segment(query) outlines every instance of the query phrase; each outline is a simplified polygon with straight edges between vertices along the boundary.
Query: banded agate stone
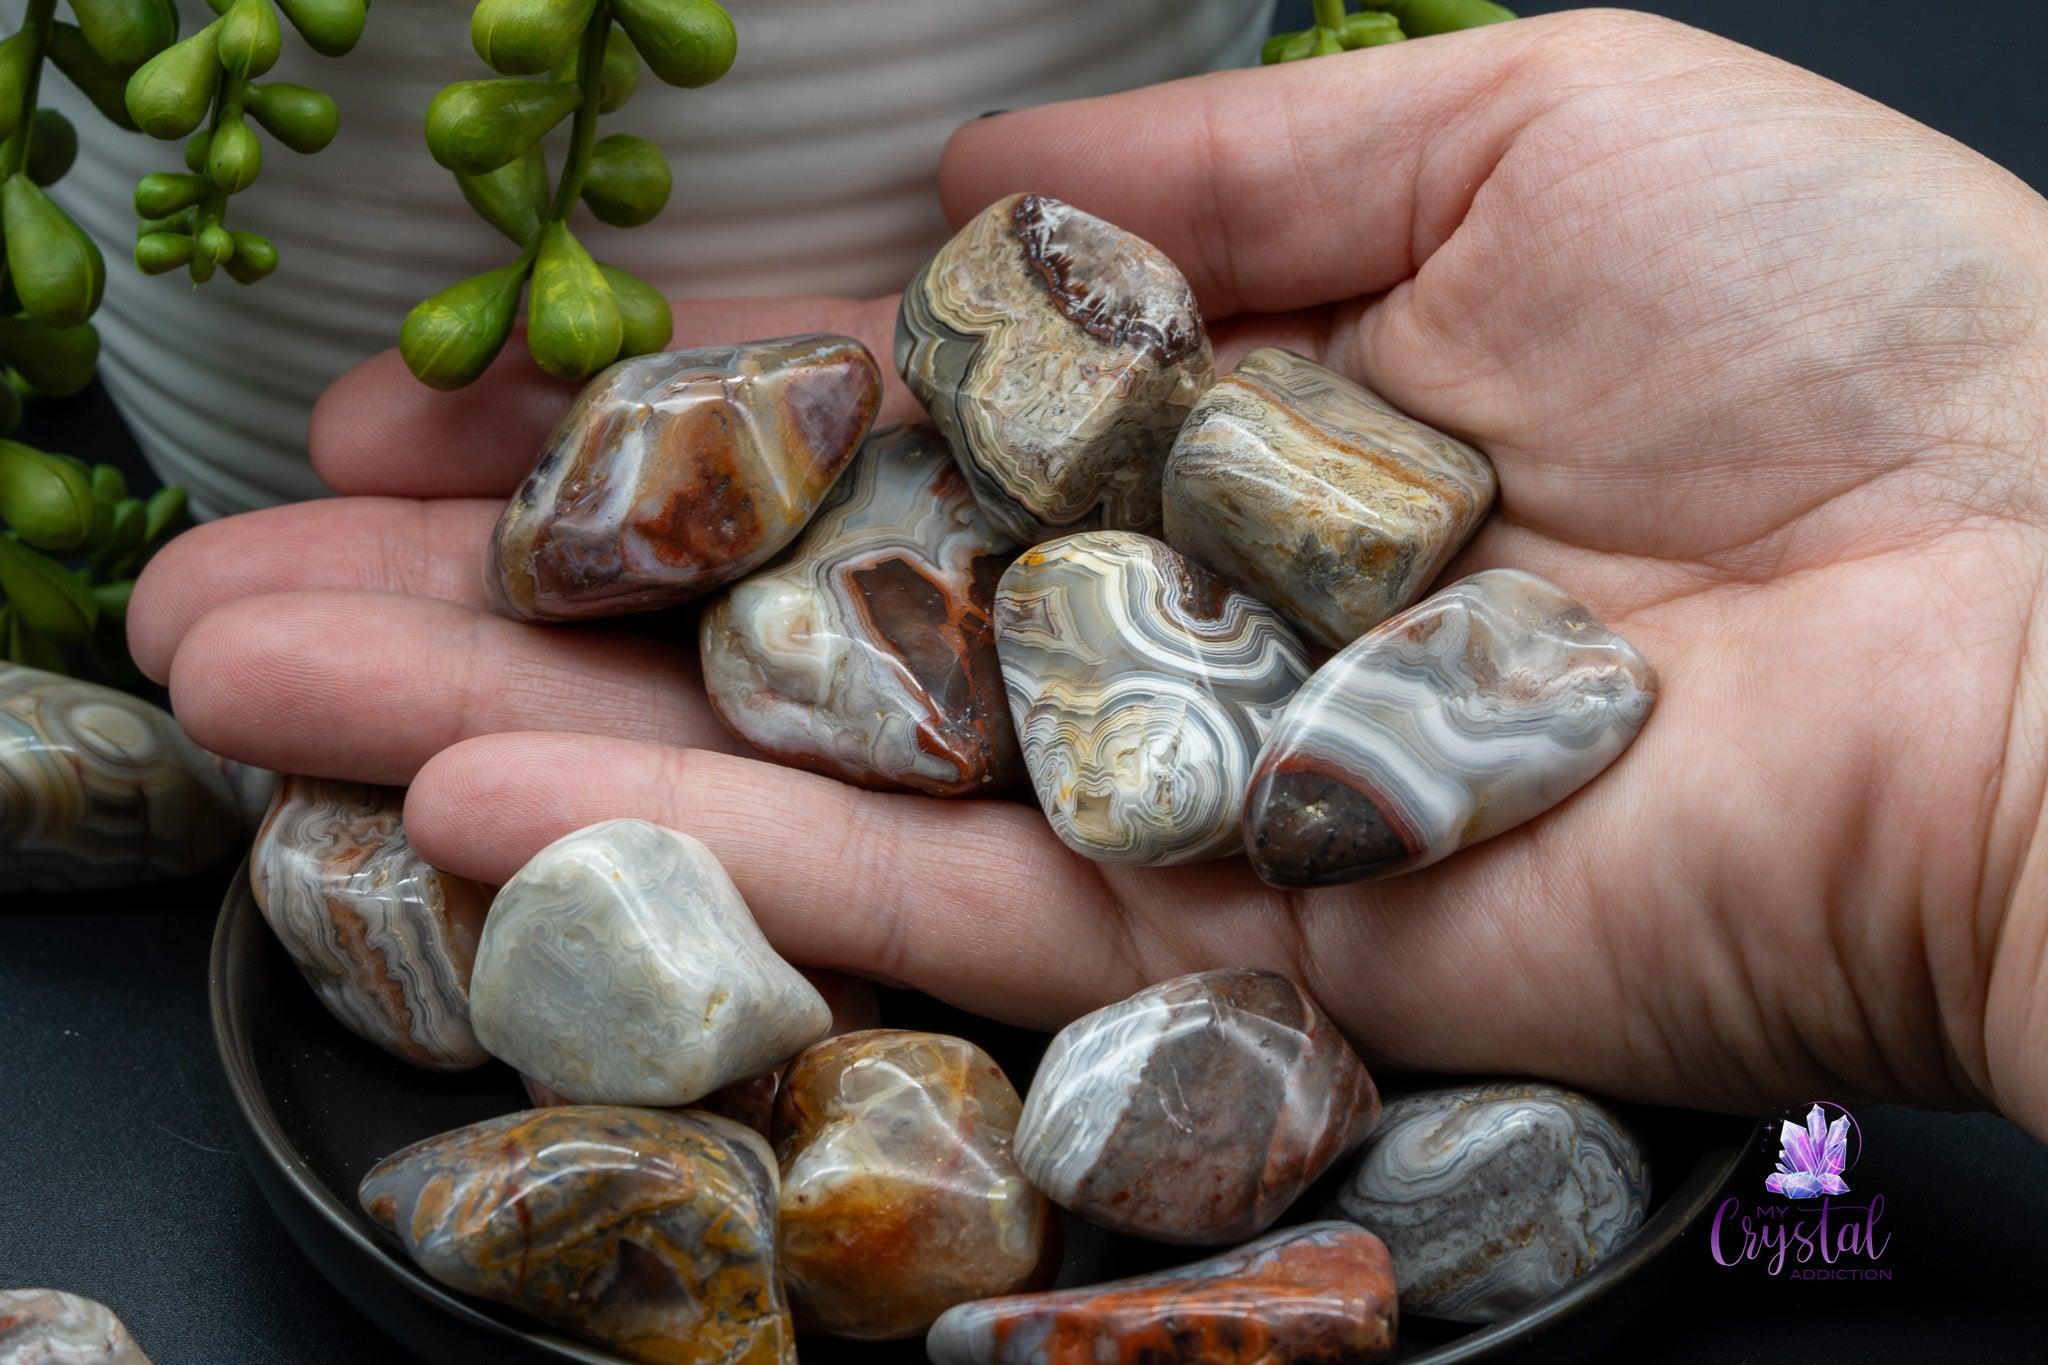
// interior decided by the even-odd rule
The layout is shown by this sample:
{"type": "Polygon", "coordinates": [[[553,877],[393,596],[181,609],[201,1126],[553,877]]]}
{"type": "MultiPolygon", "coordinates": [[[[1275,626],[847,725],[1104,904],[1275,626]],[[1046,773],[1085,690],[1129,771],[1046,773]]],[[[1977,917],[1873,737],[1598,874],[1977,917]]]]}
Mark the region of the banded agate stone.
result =
{"type": "Polygon", "coordinates": [[[1339,648],[1416,600],[1477,528],[1493,504],[1497,484],[1491,464],[1476,449],[1395,410],[1378,395],[1313,362],[1279,348],[1260,348],[1205,393],[1176,440],[1165,469],[1163,496],[1165,537],[1174,547],[1281,612],[1312,642],[1339,648]]]}
{"type": "Polygon", "coordinates": [[[120,1320],[105,1305],[77,1295],[52,1289],[0,1290],[0,1365],[151,1365],[120,1320]]]}
{"type": "Polygon", "coordinates": [[[731,346],[651,354],[618,362],[592,380],[557,425],[539,461],[502,514],[492,538],[486,584],[495,609],[518,620],[567,621],[647,611],[682,603],[743,576],[775,556],[799,533],[856,450],[879,408],[882,381],[875,360],[859,342],[839,336],[807,335],[731,346]]]}
{"type": "Polygon", "coordinates": [[[1100,861],[1160,865],[1226,856],[1241,848],[1240,814],[1253,761],[1275,717],[1309,673],[1304,647],[1284,621],[1262,603],[1231,589],[1157,540],[1125,531],[1072,535],[1028,550],[1003,574],[996,600],[996,635],[1010,707],[1036,794],[1057,835],[1074,851],[1100,861]]]}
{"type": "Polygon", "coordinates": [[[1414,871],[1541,814],[1606,768],[1638,734],[1654,702],[1655,675],[1637,651],[1563,590],[1527,572],[1495,568],[1464,579],[1369,632],[1330,659],[1288,704],[1259,756],[1244,811],[1244,843],[1253,868],[1270,884],[1285,887],[1320,886],[1414,871]]]}
{"type": "Polygon", "coordinates": [[[896,339],[896,365],[947,441],[994,524],[1017,543],[1030,544],[1070,531],[1098,529],[1158,530],[1161,468],[1175,433],[1213,376],[1212,352],[1191,289],[1174,264],[1148,242],[1056,199],[1020,193],[995,203],[976,216],[923,268],[903,294],[896,339]]]}
{"type": "Polygon", "coordinates": [[[612,820],[570,834],[541,850],[499,891],[484,924],[470,984],[474,1032],[491,1054],[574,1102],[663,1106],[685,1105],[724,1086],[769,1071],[827,1032],[832,1014],[818,991],[769,947],[731,880],[707,848],[687,835],[637,820],[612,820]]]}
{"type": "Polygon", "coordinates": [[[961,1038],[883,1028],[848,1034],[812,1046],[791,1064],[777,1107],[777,1150],[781,1165],[779,1258],[799,1326],[857,1339],[882,1340],[922,1335],[942,1311],[962,1302],[1048,1284],[1057,1268],[1059,1242],[1053,1207],[1024,1179],[1010,1148],[1022,1102],[999,1066],[984,1051],[961,1038]]]}
{"type": "Polygon", "coordinates": [[[995,586],[1013,547],[980,510],[941,440],[929,428],[904,426],[873,435],[785,560],[734,585],[702,617],[699,640],[706,687],[715,711],[735,734],[778,760],[862,786],[948,796],[1004,790],[1022,778],[1022,762],[1010,721],[990,622],[995,586]]]}
{"type": "Polygon", "coordinates": [[[1167,1271],[1081,1288],[987,1300],[955,1307],[939,1318],[926,1339],[933,1365],[1155,1365],[1368,1365],[1389,1358],[1396,1344],[1398,1311],[1392,1262],[1380,1240],[1349,1223],[1324,1221],[1288,1228],[1231,1251],[1167,1271]]]}
{"type": "Polygon", "coordinates": [[[1111,1229],[1167,1243],[1217,1246],[1250,1237],[1270,1226],[1327,1167],[1367,1135],[1380,1111],[1375,1086],[1356,1055],[1321,1012],[1287,978],[1265,971],[1224,969],[1177,977],[1075,1021],[1054,1037],[1031,1087],[1016,1134],[1017,1160],[1028,1178],[1057,1203],[1111,1229]]]}
{"type": "Polygon", "coordinates": [[[124,692],[26,667],[0,663],[0,892],[77,890],[140,884],[199,872],[226,854],[241,834],[241,813],[215,759],[191,741],[167,712],[124,692]]]}
{"type": "Polygon", "coordinates": [[[349,1030],[415,1066],[442,1071],[468,1070],[490,1060],[471,1027],[468,994],[471,966],[491,893],[474,883],[436,871],[411,848],[402,824],[403,789],[285,775],[252,848],[249,866],[252,893],[265,919],[326,1009],[349,1030]]]}
{"type": "Polygon", "coordinates": [[[1389,1102],[1380,1123],[1335,1197],[1332,1213],[1363,1225],[1386,1241],[1401,1269],[1401,1305],[1406,1311],[1463,1322],[1487,1322],[1511,1314],[1553,1293],[1612,1253],[1646,1220],[1651,1192],[1647,1160],[1639,1140],[1611,1110],[1575,1092],[1546,1084],[1507,1082],[1463,1086],[1402,1096],[1389,1102]]]}
{"type": "Polygon", "coordinates": [[[362,1179],[358,1196],[362,1208],[430,1276],[451,1288],[516,1309],[631,1360],[666,1365],[795,1365],[794,1331],[774,1262],[776,1171],[765,1142],[742,1126],[708,1115],[606,1107],[572,1107],[506,1115],[427,1139],[384,1159],[362,1179]]]}

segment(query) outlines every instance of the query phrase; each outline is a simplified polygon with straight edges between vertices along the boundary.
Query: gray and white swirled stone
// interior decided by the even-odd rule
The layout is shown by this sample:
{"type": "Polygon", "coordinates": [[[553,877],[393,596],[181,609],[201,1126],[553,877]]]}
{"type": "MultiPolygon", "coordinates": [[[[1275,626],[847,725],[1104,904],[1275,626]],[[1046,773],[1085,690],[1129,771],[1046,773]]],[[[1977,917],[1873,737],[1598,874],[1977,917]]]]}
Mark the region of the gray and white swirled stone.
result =
{"type": "Polygon", "coordinates": [[[1020,193],[993,204],[965,225],[904,290],[896,340],[896,366],[950,445],[982,506],[1011,539],[1026,545],[1072,530],[1159,528],[1161,469],[1175,433],[1214,374],[1210,344],[1188,283],[1168,258],[1144,240],[1054,198],[1020,193]]]}
{"type": "Polygon", "coordinates": [[[0,1365],[151,1365],[119,1319],[104,1304],[71,1293],[50,1289],[0,1290],[0,1365]]]}
{"type": "Polygon", "coordinates": [[[139,884],[199,872],[225,854],[241,834],[241,816],[215,758],[194,744],[164,710],[112,688],[0,662],[0,890],[74,890],[139,884]]]}
{"type": "Polygon", "coordinates": [[[946,796],[1004,790],[1023,775],[1004,693],[991,622],[995,585],[1013,547],[976,504],[943,441],[927,427],[901,427],[872,435],[786,558],[734,585],[702,616],[699,644],[706,687],[713,706],[730,730],[782,762],[812,769],[858,785],[946,796]]]}
{"type": "Polygon", "coordinates": [[[1462,1086],[1407,1095],[1388,1101],[1379,1124],[1334,1199],[1332,1213],[1360,1224],[1385,1240],[1395,1259],[1402,1310],[1462,1322],[1491,1322],[1554,1293],[1608,1255],[1646,1221],[1650,1195],[1649,1167],[1641,1143],[1618,1116],[1582,1094],[1547,1084],[1506,1082],[1462,1086]]]}
{"type": "Polygon", "coordinates": [[[1490,462],[1475,449],[1395,409],[1378,395],[1299,355],[1271,347],[1257,349],[1202,397],[1176,439],[1164,473],[1164,536],[1174,547],[1278,610],[1316,644],[1340,648],[1418,598],[1480,524],[1493,504],[1497,482],[1490,462]]]}
{"type": "Polygon", "coordinates": [[[578,1104],[684,1105],[728,1084],[769,1071],[829,1031],[833,1015],[822,995],[770,948],[726,872],[706,847],[685,834],[636,820],[612,820],[573,833],[541,850],[500,890],[486,919],[471,980],[471,1017],[477,1036],[494,1056],[578,1104]]]}
{"type": "Polygon", "coordinates": [[[1527,572],[1496,568],[1466,578],[1370,631],[1325,663],[1290,702],[1259,754],[1244,809],[1244,843],[1253,868],[1268,882],[1283,887],[1321,886],[1412,871],[1533,818],[1574,792],[1614,761],[1640,731],[1654,702],[1655,675],[1639,653],[1567,592],[1527,572]]]}
{"type": "Polygon", "coordinates": [[[251,889],[265,919],[326,1009],[349,1030],[413,1065],[442,1072],[471,1069],[491,1059],[471,1027],[468,994],[472,963],[490,897],[485,887],[431,868],[411,847],[402,824],[403,789],[285,775],[250,854],[251,889]]]}
{"type": "Polygon", "coordinates": [[[1264,971],[1221,969],[1174,978],[1072,1022],[1053,1039],[1034,1078],[1015,1134],[1015,1156],[1027,1179],[1061,1205],[1115,1230],[1169,1243],[1208,1245],[1238,1242],[1267,1228],[1334,1161],[1367,1134],[1380,1111],[1377,1092],[1362,1063],[1328,1019],[1286,977],[1264,971]]]}
{"type": "Polygon", "coordinates": [[[1226,856],[1241,848],[1240,811],[1253,759],[1278,713],[1308,674],[1305,647],[1274,611],[1227,586],[1159,541],[1129,532],[1093,532],[1064,537],[1027,551],[1004,573],[996,600],[996,636],[1012,715],[1036,793],[1056,833],[1070,848],[1099,861],[1160,865],[1226,856]]]}

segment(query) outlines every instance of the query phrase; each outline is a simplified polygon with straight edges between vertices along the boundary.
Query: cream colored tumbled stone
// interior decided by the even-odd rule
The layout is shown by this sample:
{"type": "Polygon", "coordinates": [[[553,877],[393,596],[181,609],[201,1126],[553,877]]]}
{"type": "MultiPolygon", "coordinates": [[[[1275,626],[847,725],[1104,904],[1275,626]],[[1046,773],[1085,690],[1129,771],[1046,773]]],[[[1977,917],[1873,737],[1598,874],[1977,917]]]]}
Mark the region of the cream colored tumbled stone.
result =
{"type": "Polygon", "coordinates": [[[470,982],[471,1018],[476,1035],[493,1055],[574,1102],[667,1106],[687,1104],[732,1081],[760,1075],[828,1033],[832,1012],[818,992],[768,945],[733,883],[710,851],[690,836],[638,820],[613,820],[579,830],[542,850],[500,890],[486,919],[470,982]]]}

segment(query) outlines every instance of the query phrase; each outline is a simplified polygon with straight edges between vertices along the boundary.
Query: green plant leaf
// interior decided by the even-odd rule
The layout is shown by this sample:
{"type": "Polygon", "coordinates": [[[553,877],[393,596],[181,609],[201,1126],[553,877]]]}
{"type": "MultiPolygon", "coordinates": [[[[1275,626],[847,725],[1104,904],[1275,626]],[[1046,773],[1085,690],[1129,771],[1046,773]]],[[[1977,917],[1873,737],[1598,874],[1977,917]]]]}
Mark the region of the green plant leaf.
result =
{"type": "Polygon", "coordinates": [[[4,231],[7,263],[14,291],[30,318],[50,326],[63,327],[86,322],[100,302],[105,280],[104,262],[96,244],[27,176],[16,172],[0,185],[0,231],[4,231]]]}
{"type": "Polygon", "coordinates": [[[223,118],[214,129],[208,150],[207,175],[216,186],[229,195],[239,194],[253,184],[260,174],[262,165],[261,145],[254,132],[240,118],[223,118]]]}
{"type": "Polygon", "coordinates": [[[566,379],[582,379],[611,363],[620,351],[624,326],[609,284],[587,251],[560,221],[550,223],[541,234],[528,309],[528,347],[535,360],[545,372],[566,379]]]}
{"type": "Polygon", "coordinates": [[[50,673],[64,674],[69,671],[60,648],[24,622],[20,614],[12,606],[0,606],[0,644],[4,644],[8,662],[50,673]]]}
{"type": "Polygon", "coordinates": [[[91,101],[102,116],[124,131],[139,131],[125,104],[126,72],[109,64],[95,53],[75,25],[59,22],[52,25],[47,51],[52,63],[91,101]]]}
{"type": "Polygon", "coordinates": [[[168,486],[158,490],[146,501],[146,547],[153,551],[179,532],[185,526],[188,498],[184,489],[177,486],[168,486]]]}
{"type": "Polygon", "coordinates": [[[217,41],[223,20],[219,20],[149,59],[127,82],[126,107],[137,128],[153,137],[168,140],[184,137],[198,129],[207,117],[222,70],[217,52],[217,41]]]}
{"type": "Polygon", "coordinates": [[[96,508],[88,471],[72,462],[15,441],[0,439],[0,517],[20,538],[36,548],[57,553],[68,553],[83,547],[91,536],[96,508]]]}
{"type": "Polygon", "coordinates": [[[52,327],[25,317],[0,317],[0,361],[13,367],[33,390],[48,397],[68,397],[82,390],[92,379],[99,350],[99,336],[90,322],[66,327],[52,327]]]}
{"type": "Polygon", "coordinates": [[[1373,0],[1374,8],[1393,14],[1403,31],[1411,37],[1423,37],[1513,20],[1516,16],[1513,11],[1490,0],[1373,0]]]}
{"type": "Polygon", "coordinates": [[[464,387],[482,373],[501,350],[512,331],[529,265],[525,259],[454,284],[414,307],[405,319],[400,338],[401,356],[416,378],[432,387],[448,391],[464,387]]]}
{"type": "Polygon", "coordinates": [[[204,283],[211,278],[218,266],[232,258],[234,248],[232,236],[220,223],[207,223],[194,236],[195,246],[193,256],[187,266],[188,274],[195,283],[204,283]]]}
{"type": "Polygon", "coordinates": [[[657,289],[623,269],[600,263],[599,268],[611,289],[622,323],[622,339],[618,359],[658,352],[665,349],[672,335],[673,319],[669,303],[657,289]]]}
{"type": "Polygon", "coordinates": [[[97,55],[111,67],[131,71],[175,41],[180,21],[173,0],[68,0],[82,35],[97,55]]]}
{"type": "Polygon", "coordinates": [[[12,535],[0,534],[0,589],[25,625],[58,641],[83,640],[97,621],[97,605],[85,581],[76,573],[12,535]]]}
{"type": "Polygon", "coordinates": [[[547,215],[552,198],[544,150],[536,143],[520,156],[493,171],[477,176],[457,175],[456,180],[467,202],[481,217],[523,249],[534,242],[547,215]]]}
{"type": "Polygon", "coordinates": [[[133,206],[138,216],[147,219],[166,218],[199,203],[209,192],[209,181],[193,173],[157,172],[145,176],[137,185],[133,199],[133,206]]]}
{"type": "Polygon", "coordinates": [[[1406,36],[1394,15],[1384,12],[1371,10],[1347,16],[1339,34],[1343,47],[1350,50],[1402,41],[1406,36]]]}
{"type": "Polygon", "coordinates": [[[582,103],[582,88],[573,82],[525,80],[480,80],[455,83],[438,92],[428,110],[426,131],[429,150],[440,165],[459,174],[480,175],[493,171],[517,158],[582,103]]]}
{"type": "Polygon", "coordinates": [[[729,15],[715,0],[612,0],[612,13],[655,75],[669,85],[690,88],[708,85],[723,76],[736,58],[737,35],[729,15]]]}
{"type": "Polygon", "coordinates": [[[495,71],[512,76],[537,75],[548,71],[574,49],[595,8],[595,0],[478,0],[472,12],[470,33],[477,54],[495,71]]]}
{"type": "Polygon", "coordinates": [[[142,273],[153,276],[164,274],[190,263],[194,258],[197,247],[193,237],[185,233],[162,231],[145,234],[137,240],[134,256],[137,267],[142,273]]]}
{"type": "Polygon", "coordinates": [[[29,152],[24,168],[30,179],[40,186],[49,186],[61,179],[75,162],[79,145],[77,130],[62,113],[52,108],[39,108],[33,117],[29,152]]]}
{"type": "Polygon", "coordinates": [[[615,112],[627,102],[637,87],[641,63],[631,39],[623,30],[615,25],[608,30],[605,53],[601,69],[598,109],[602,113],[615,112]]]}
{"type": "Polygon", "coordinates": [[[18,127],[27,94],[36,54],[34,35],[25,27],[0,41],[0,141],[10,137],[18,127]]]}
{"type": "Polygon", "coordinates": [[[144,502],[135,498],[123,498],[112,507],[108,531],[89,563],[93,578],[103,578],[114,568],[121,565],[144,548],[146,533],[146,511],[144,502]]]}
{"type": "Polygon", "coordinates": [[[672,190],[671,168],[659,148],[646,139],[622,132],[598,140],[593,147],[581,198],[601,222],[620,227],[635,227],[650,221],[665,207],[672,190]]]}
{"type": "Polygon", "coordinates": [[[233,253],[223,263],[223,267],[238,284],[248,285],[257,283],[275,271],[279,258],[275,245],[266,237],[250,232],[235,230],[228,233],[233,243],[233,253]]]}
{"type": "Polygon", "coordinates": [[[300,154],[316,154],[330,144],[338,130],[339,112],[334,100],[322,91],[306,86],[282,82],[249,87],[245,97],[245,109],[250,116],[284,146],[300,154]]]}
{"type": "Polygon", "coordinates": [[[367,0],[277,0],[287,18],[314,51],[325,57],[336,57],[348,53],[361,37],[367,15],[367,0]]]}
{"type": "Polygon", "coordinates": [[[281,49],[281,33],[276,10],[269,0],[235,0],[219,21],[216,47],[222,67],[231,74],[244,79],[254,79],[267,73],[277,60],[281,49]]]}

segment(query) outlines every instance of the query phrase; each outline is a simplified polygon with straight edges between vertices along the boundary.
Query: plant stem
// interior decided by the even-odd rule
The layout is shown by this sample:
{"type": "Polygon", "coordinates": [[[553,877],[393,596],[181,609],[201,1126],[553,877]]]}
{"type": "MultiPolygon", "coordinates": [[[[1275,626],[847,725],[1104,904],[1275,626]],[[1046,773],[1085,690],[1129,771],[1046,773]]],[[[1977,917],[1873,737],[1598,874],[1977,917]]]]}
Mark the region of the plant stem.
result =
{"type": "Polygon", "coordinates": [[[1341,29],[1344,21],[1346,8],[1345,0],[1311,0],[1316,26],[1333,30],[1341,29]]]}
{"type": "Polygon", "coordinates": [[[582,36],[577,65],[577,81],[582,93],[582,102],[574,112],[568,152],[551,210],[552,221],[563,221],[577,201],[586,178],[595,138],[605,50],[611,22],[608,4],[599,1],[582,36]]]}
{"type": "Polygon", "coordinates": [[[37,107],[40,77],[49,35],[56,8],[55,0],[29,0],[24,16],[23,29],[31,34],[28,74],[16,127],[0,155],[0,179],[18,172],[25,166],[33,131],[33,117],[37,107]]]}

